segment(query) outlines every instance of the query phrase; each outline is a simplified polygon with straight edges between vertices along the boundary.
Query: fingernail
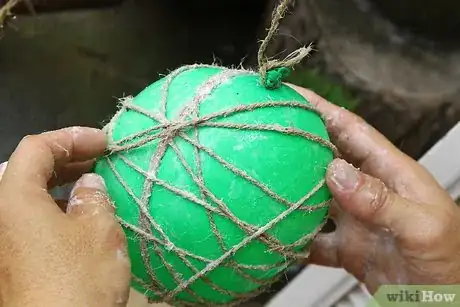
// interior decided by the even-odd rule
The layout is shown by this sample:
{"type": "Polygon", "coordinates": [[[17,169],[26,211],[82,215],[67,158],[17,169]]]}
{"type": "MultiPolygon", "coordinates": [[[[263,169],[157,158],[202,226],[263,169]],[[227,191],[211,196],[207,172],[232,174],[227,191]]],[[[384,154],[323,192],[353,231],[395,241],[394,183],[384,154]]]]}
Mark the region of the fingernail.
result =
{"type": "Polygon", "coordinates": [[[335,185],[340,189],[346,191],[353,191],[357,186],[359,182],[359,174],[357,170],[350,164],[343,160],[338,160],[332,164],[330,171],[330,179],[334,185],[335,185]]]}
{"type": "Polygon", "coordinates": [[[65,129],[69,132],[70,132],[75,139],[83,138],[85,139],[93,137],[95,135],[101,134],[103,132],[99,129],[87,127],[81,127],[77,126],[75,127],[70,127],[65,129]]]}
{"type": "Polygon", "coordinates": [[[83,204],[83,201],[74,196],[72,196],[69,200],[67,204],[66,211],[66,213],[70,213],[71,211],[75,210],[75,207],[77,207],[83,204]]]}
{"type": "Polygon", "coordinates": [[[71,198],[73,195],[75,190],[79,188],[89,188],[97,190],[102,192],[106,192],[106,187],[104,181],[102,177],[96,174],[92,173],[88,173],[86,174],[85,174],[76,182],[71,194],[71,198]]]}
{"type": "Polygon", "coordinates": [[[4,162],[0,164],[0,179],[2,178],[5,171],[7,167],[8,162],[4,162]]]}

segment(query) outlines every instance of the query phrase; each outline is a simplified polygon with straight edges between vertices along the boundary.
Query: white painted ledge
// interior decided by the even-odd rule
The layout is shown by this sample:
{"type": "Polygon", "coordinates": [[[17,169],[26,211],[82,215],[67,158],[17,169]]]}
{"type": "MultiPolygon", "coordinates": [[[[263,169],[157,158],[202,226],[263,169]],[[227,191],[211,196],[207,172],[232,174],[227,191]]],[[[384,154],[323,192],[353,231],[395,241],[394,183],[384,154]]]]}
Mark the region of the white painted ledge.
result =
{"type": "MultiPolygon", "coordinates": [[[[342,269],[331,268],[313,265],[306,268],[285,288],[275,297],[271,301],[266,307],[325,307],[332,306],[348,294],[359,285],[357,280],[342,269]]],[[[368,294],[364,298],[369,299],[368,294]]]]}
{"type": "Polygon", "coordinates": [[[458,198],[460,195],[460,123],[457,123],[447,134],[424,155],[419,161],[423,165],[424,165],[443,187],[445,187],[454,198],[458,198]]]}

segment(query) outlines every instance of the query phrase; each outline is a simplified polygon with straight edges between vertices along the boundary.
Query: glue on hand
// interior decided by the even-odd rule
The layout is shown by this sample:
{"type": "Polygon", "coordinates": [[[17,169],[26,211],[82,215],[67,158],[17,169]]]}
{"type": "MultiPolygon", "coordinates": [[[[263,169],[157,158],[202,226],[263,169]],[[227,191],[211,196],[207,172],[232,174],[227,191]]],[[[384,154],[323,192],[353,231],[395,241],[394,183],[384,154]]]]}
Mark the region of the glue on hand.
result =
{"type": "MultiPolygon", "coordinates": [[[[379,226],[375,225],[370,226],[371,230],[368,236],[363,234],[368,231],[364,223],[368,220],[369,212],[359,211],[358,204],[369,203],[373,206],[370,210],[379,206],[385,202],[388,196],[389,190],[380,180],[365,175],[361,173],[352,165],[343,160],[338,159],[331,164],[328,173],[328,182],[330,187],[340,199],[344,199],[342,203],[348,202],[349,203],[353,202],[355,213],[351,214],[347,209],[342,208],[341,211],[333,210],[333,215],[338,225],[336,232],[339,239],[334,242],[336,245],[343,244],[349,244],[365,235],[362,241],[367,242],[372,242],[369,248],[355,250],[354,252],[358,253],[357,258],[361,256],[362,260],[356,270],[361,272],[360,278],[365,282],[369,289],[376,289],[383,284],[406,284],[410,282],[407,275],[406,268],[409,265],[402,255],[397,246],[393,233],[383,224],[379,226]],[[350,229],[361,229],[360,235],[353,231],[350,233],[350,229]]],[[[340,206],[340,202],[336,202],[334,206],[340,206]]]]}
{"type": "Polygon", "coordinates": [[[0,164],[0,181],[1,179],[2,178],[7,166],[8,162],[4,162],[0,164]]]}
{"type": "Polygon", "coordinates": [[[383,136],[357,116],[326,101],[309,90],[291,86],[311,102],[326,120],[329,133],[332,141],[337,147],[345,160],[336,159],[329,165],[326,180],[335,201],[330,208],[330,217],[337,225],[335,232],[319,234],[312,247],[309,262],[327,266],[342,267],[366,284],[370,292],[374,292],[383,284],[460,284],[460,238],[457,233],[460,226],[460,210],[448,194],[436,181],[425,168],[401,152],[383,136]]]}

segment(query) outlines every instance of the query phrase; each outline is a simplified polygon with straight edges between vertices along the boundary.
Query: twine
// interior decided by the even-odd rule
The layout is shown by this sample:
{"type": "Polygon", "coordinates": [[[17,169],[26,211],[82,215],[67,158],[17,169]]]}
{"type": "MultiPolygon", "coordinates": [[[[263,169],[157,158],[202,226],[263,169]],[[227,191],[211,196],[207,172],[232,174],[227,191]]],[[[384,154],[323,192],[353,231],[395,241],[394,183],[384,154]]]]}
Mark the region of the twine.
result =
{"type": "Polygon", "coordinates": [[[3,27],[7,19],[13,16],[13,15],[11,11],[18,3],[22,1],[23,0],[7,0],[7,2],[3,4],[4,5],[0,7],[0,28],[4,28],[3,27]]]}
{"type": "Polygon", "coordinates": [[[289,75],[293,67],[301,62],[304,58],[308,56],[313,49],[311,44],[307,46],[304,46],[292,52],[284,60],[273,59],[269,59],[266,54],[267,49],[270,43],[273,39],[279,28],[280,21],[285,15],[292,0],[281,0],[281,2],[273,12],[270,27],[264,40],[262,40],[258,53],[258,64],[261,84],[263,84],[266,88],[271,89],[279,87],[284,79],[289,75]]]}
{"type": "MultiPolygon", "coordinates": [[[[284,244],[267,232],[294,211],[301,211],[310,213],[328,206],[330,201],[310,206],[303,205],[325,184],[325,179],[318,182],[312,190],[295,202],[289,200],[274,192],[267,186],[200,143],[199,127],[209,127],[250,131],[267,131],[309,140],[331,150],[337,157],[338,153],[333,144],[329,141],[295,127],[285,127],[274,124],[248,124],[215,121],[234,115],[265,108],[295,108],[319,114],[309,105],[294,101],[270,101],[238,106],[221,111],[201,116],[199,112],[200,106],[219,86],[237,76],[257,74],[251,71],[222,68],[221,72],[211,77],[197,88],[194,96],[173,119],[167,119],[166,112],[170,86],[174,79],[182,73],[193,69],[215,67],[211,65],[202,65],[196,64],[182,67],[174,71],[167,76],[163,85],[158,109],[154,111],[146,110],[132,103],[132,96],[120,100],[120,109],[104,128],[109,140],[108,154],[105,159],[116,178],[136,204],[139,210],[139,219],[137,225],[132,225],[119,218],[120,223],[135,234],[140,243],[142,260],[149,279],[148,283],[133,275],[133,280],[159,298],[150,302],[164,302],[177,306],[208,306],[212,304],[189,287],[199,279],[217,292],[233,297],[232,302],[215,306],[236,306],[265,291],[275,281],[282,276],[281,272],[295,261],[309,257],[307,252],[295,252],[315,237],[324,225],[325,221],[312,232],[290,244],[284,244]],[[222,253],[220,257],[212,259],[198,255],[180,247],[170,240],[161,226],[148,211],[154,185],[160,186],[206,210],[212,233],[218,242],[222,253]],[[250,224],[240,219],[232,213],[228,206],[208,189],[202,174],[200,153],[205,154],[233,173],[286,207],[284,211],[271,221],[261,226],[250,224]],[[180,162],[200,191],[199,196],[182,188],[176,187],[156,176],[165,153],[168,148],[172,149],[180,162]],[[255,240],[262,242],[273,252],[279,253],[284,259],[280,262],[269,265],[253,265],[234,262],[232,258],[240,250],[255,240]],[[247,293],[241,293],[221,288],[206,276],[218,267],[227,267],[258,286],[257,290],[247,293]],[[155,126],[116,141],[113,140],[113,130],[117,121],[127,111],[142,114],[157,122],[155,126]],[[145,178],[142,195],[138,198],[118,171],[109,156],[116,153],[120,160],[145,178]],[[214,220],[216,215],[229,220],[246,233],[246,237],[235,246],[228,248],[224,245],[223,235],[218,229],[214,220]],[[151,158],[147,172],[128,160],[124,153],[152,143],[157,145],[156,151],[151,158]],[[150,251],[156,254],[177,285],[175,289],[168,290],[157,277],[151,266],[150,251]],[[164,258],[164,250],[175,253],[193,273],[192,277],[185,279],[164,258]],[[186,159],[176,143],[178,138],[194,147],[195,171],[186,159]],[[259,279],[248,274],[243,270],[258,270],[265,271],[276,268],[280,274],[270,279],[259,279]],[[183,292],[187,293],[197,301],[191,302],[178,300],[177,295],[183,292]],[[200,271],[191,263],[190,259],[198,260],[206,264],[200,271]],[[188,130],[193,132],[192,138],[187,134],[188,130]]],[[[310,46],[295,51],[283,60],[269,60],[265,55],[266,49],[287,9],[290,0],[283,0],[273,14],[272,24],[266,38],[262,42],[258,55],[260,81],[266,88],[271,89],[279,86],[291,67],[301,61],[311,50],[310,46]]]]}

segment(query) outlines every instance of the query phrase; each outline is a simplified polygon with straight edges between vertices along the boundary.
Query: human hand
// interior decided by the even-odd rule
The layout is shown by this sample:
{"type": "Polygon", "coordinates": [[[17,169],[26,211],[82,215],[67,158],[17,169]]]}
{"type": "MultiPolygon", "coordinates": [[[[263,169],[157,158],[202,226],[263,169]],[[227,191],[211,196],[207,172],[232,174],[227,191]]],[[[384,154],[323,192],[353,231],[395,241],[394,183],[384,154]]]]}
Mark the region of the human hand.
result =
{"type": "Polygon", "coordinates": [[[342,267],[366,284],[369,291],[373,294],[382,284],[460,284],[460,210],[450,196],[422,166],[401,152],[384,137],[361,119],[346,110],[329,103],[311,91],[292,86],[301,94],[312,103],[325,118],[331,138],[345,159],[354,165],[355,167],[340,159],[333,160],[327,172],[327,183],[333,195],[335,202],[331,208],[330,214],[337,226],[335,232],[319,235],[312,246],[310,261],[315,264],[337,267],[342,267]]]}
{"type": "Polygon", "coordinates": [[[129,294],[130,264],[127,254],[125,236],[114,215],[114,209],[106,193],[103,180],[95,174],[85,174],[76,183],[64,213],[57,205],[47,190],[55,185],[73,181],[91,169],[95,158],[103,153],[106,147],[105,137],[102,131],[90,128],[73,127],[24,138],[14,152],[8,163],[2,164],[0,190],[0,306],[36,306],[62,307],[73,306],[126,306],[129,294]]]}

